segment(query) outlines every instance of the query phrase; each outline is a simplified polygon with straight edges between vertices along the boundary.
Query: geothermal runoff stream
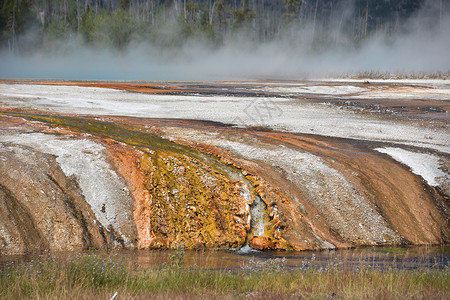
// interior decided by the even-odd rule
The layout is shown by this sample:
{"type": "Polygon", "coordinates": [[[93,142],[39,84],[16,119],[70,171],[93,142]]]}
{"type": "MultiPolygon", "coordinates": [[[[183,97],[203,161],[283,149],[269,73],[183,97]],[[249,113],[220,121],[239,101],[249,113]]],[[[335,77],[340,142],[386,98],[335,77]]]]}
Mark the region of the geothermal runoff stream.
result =
{"type": "MultiPolygon", "coordinates": [[[[0,86],[0,251],[2,256],[52,251],[78,251],[86,249],[179,249],[234,249],[210,257],[259,255],[260,259],[287,256],[293,264],[304,258],[317,250],[335,251],[370,246],[384,247],[445,245],[449,243],[450,155],[450,82],[446,80],[366,80],[362,79],[267,82],[133,82],[1,81],[0,86]]],[[[448,265],[448,250],[439,249],[440,265],[448,265]]],[[[141,259],[151,263],[150,252],[141,252],[141,259]]],[[[332,257],[324,253],[316,257],[332,257]]]]}

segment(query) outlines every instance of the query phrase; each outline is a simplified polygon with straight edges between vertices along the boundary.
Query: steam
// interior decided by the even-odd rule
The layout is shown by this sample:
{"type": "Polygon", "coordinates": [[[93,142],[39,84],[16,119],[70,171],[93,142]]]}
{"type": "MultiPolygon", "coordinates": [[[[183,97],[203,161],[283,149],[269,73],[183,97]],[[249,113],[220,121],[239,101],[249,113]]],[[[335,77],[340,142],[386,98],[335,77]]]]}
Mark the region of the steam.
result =
{"type": "MultiPolygon", "coordinates": [[[[13,54],[6,50],[0,52],[0,78],[58,79],[99,80],[233,80],[258,79],[302,79],[307,76],[364,72],[397,73],[417,73],[450,72],[450,14],[446,13],[436,18],[431,12],[435,8],[432,4],[428,4],[408,21],[396,36],[389,36],[383,32],[375,34],[356,47],[348,46],[349,34],[339,30],[339,25],[330,34],[336,37],[336,43],[321,49],[315,49],[310,42],[312,24],[290,28],[280,37],[270,42],[260,43],[252,41],[244,34],[239,34],[228,37],[223,46],[217,48],[200,39],[191,39],[178,48],[164,49],[138,39],[133,40],[125,49],[117,50],[105,47],[86,46],[76,38],[55,43],[51,49],[27,51],[23,53],[13,54]]],[[[34,34],[30,33],[22,39],[32,40],[34,34]]],[[[344,10],[342,16],[349,15],[344,10]]]]}

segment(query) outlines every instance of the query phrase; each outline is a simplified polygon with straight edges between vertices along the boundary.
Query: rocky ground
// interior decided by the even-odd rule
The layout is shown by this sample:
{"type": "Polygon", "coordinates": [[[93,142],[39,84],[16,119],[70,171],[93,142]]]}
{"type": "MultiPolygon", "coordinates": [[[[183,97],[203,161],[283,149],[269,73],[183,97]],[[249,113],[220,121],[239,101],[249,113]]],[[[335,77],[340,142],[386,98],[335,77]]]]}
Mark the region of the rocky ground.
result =
{"type": "Polygon", "coordinates": [[[240,247],[248,245],[256,249],[291,249],[295,250],[344,248],[363,245],[408,244],[444,244],[450,240],[449,214],[450,184],[450,84],[446,81],[323,81],[279,82],[161,83],[21,82],[3,81],[0,85],[0,248],[2,254],[25,253],[44,250],[72,250],[94,248],[167,248],[240,247]]]}

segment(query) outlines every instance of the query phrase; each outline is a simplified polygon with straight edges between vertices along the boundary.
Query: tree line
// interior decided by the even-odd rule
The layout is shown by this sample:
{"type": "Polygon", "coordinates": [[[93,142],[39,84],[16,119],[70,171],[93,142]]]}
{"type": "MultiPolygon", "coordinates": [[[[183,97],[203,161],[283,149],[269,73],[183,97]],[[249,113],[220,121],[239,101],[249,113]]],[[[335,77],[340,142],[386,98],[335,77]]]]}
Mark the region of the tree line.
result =
{"type": "MultiPolygon", "coordinates": [[[[388,1],[372,0],[0,0],[0,47],[7,48],[12,52],[46,47],[57,42],[73,39],[79,40],[86,44],[96,46],[106,46],[120,49],[128,46],[131,41],[146,41],[158,47],[177,47],[193,38],[208,43],[213,47],[224,45],[231,37],[240,35],[253,42],[266,43],[283,37],[305,43],[314,48],[327,47],[341,44],[356,45],[368,37],[381,34],[387,37],[394,35],[404,29],[404,24],[430,1],[422,0],[392,0],[388,1]]],[[[446,1],[436,0],[431,8],[437,23],[450,8],[446,1]]]]}

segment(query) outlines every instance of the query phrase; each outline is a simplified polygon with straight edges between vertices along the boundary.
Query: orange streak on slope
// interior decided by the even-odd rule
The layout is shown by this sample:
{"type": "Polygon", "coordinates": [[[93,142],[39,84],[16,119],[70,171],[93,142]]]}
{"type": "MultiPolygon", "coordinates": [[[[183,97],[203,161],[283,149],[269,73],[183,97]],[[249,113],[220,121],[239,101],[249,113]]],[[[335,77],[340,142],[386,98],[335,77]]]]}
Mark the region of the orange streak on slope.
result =
{"type": "Polygon", "coordinates": [[[106,152],[108,156],[108,160],[115,170],[126,182],[126,184],[134,201],[134,206],[133,215],[138,233],[138,248],[147,248],[151,246],[155,236],[152,230],[151,225],[152,212],[150,206],[152,196],[144,186],[145,176],[140,167],[140,162],[142,154],[126,145],[109,139],[103,140],[103,144],[107,147],[106,152]]]}
{"type": "Polygon", "coordinates": [[[186,92],[196,92],[187,90],[183,87],[179,86],[163,84],[134,83],[126,83],[104,82],[88,82],[66,81],[26,81],[4,80],[0,80],[0,84],[32,84],[43,85],[66,86],[93,87],[102,88],[108,88],[113,89],[124,90],[133,92],[152,93],[163,93],[186,92]]]}

